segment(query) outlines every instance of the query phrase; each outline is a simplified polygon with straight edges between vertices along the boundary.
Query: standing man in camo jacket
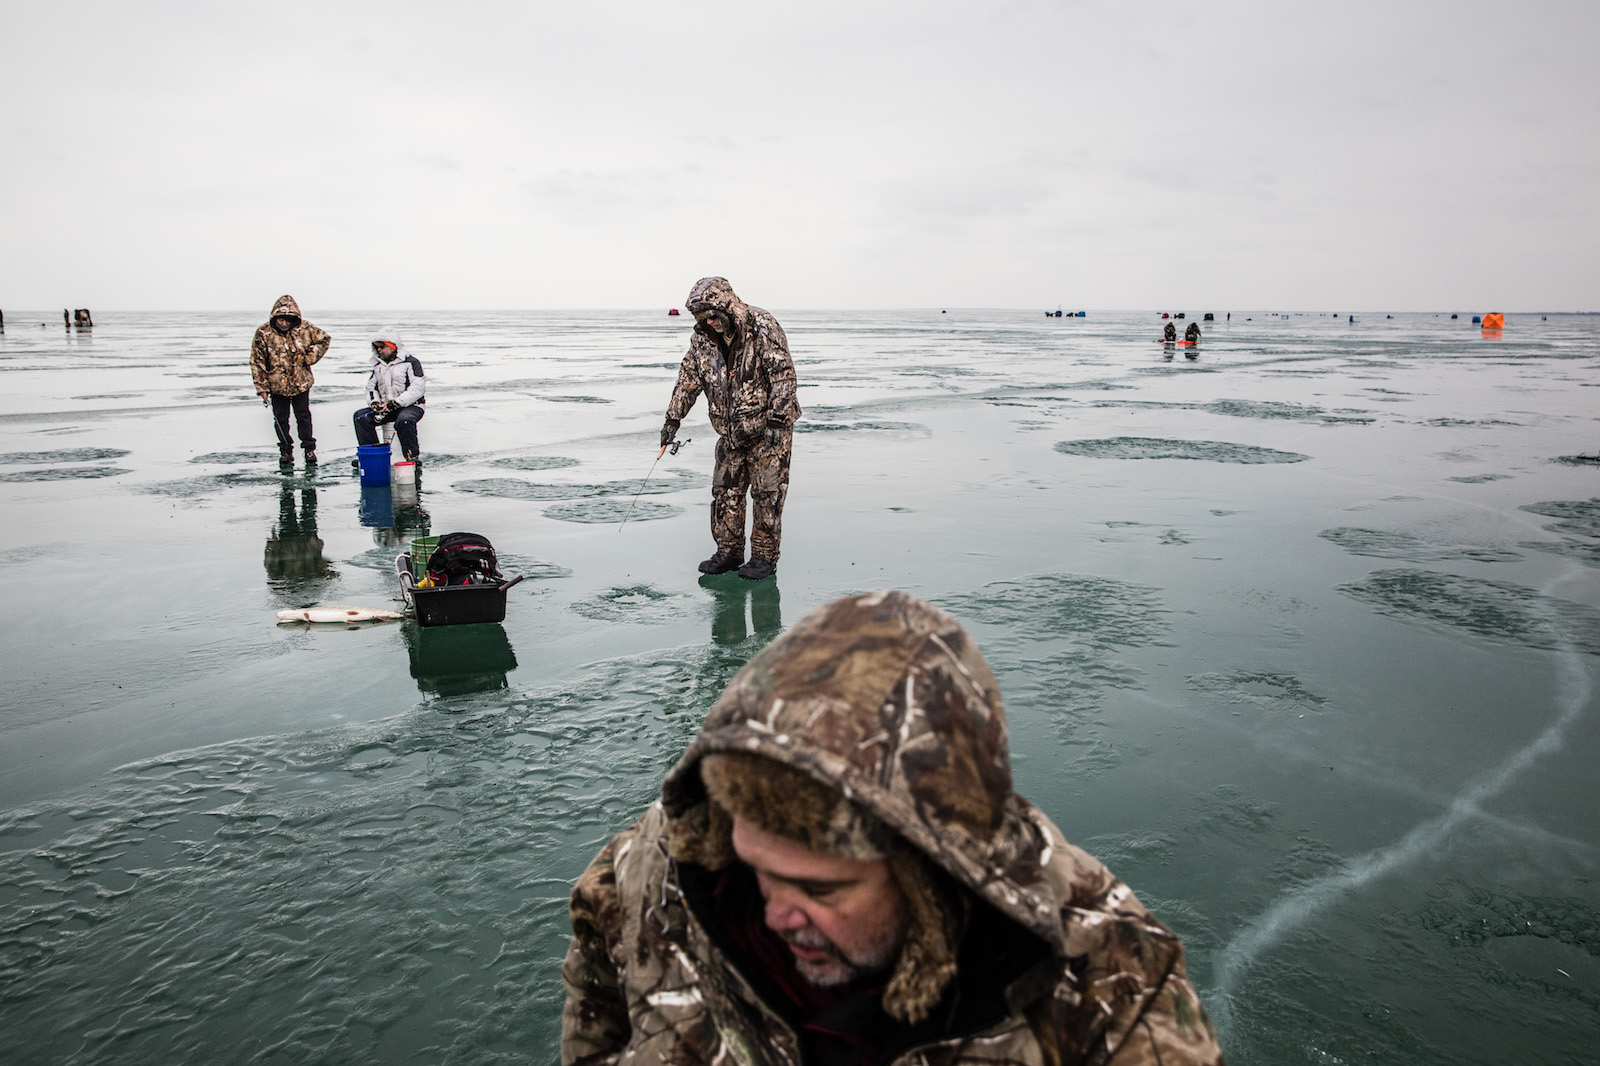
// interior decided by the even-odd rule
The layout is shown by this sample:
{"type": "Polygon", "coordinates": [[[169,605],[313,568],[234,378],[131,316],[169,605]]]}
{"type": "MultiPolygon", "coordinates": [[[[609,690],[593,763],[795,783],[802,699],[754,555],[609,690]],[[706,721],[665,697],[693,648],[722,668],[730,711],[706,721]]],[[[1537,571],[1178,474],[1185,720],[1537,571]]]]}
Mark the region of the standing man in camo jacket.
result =
{"type": "Polygon", "coordinates": [[[251,347],[250,365],[255,390],[264,403],[271,403],[282,466],[293,463],[293,441],[289,428],[289,412],[293,410],[306,466],[317,465],[316,445],[309,406],[309,392],[314,382],[311,366],[322,358],[330,344],[330,335],[302,319],[297,303],[291,295],[284,295],[276,301],[268,322],[257,328],[251,347]]]}
{"type": "Polygon", "coordinates": [[[715,554],[698,565],[701,573],[720,574],[736,569],[742,578],[757,580],[774,576],[779,558],[782,511],[788,487],[793,425],[800,416],[796,376],[783,329],[769,312],[743,303],[723,277],[705,277],[695,284],[686,303],[696,322],[692,343],[680,366],[660,440],[664,447],[672,442],[681,423],[703,391],[707,399],[711,424],[717,434],[711,515],[715,554]],[[749,561],[745,562],[745,495],[748,490],[753,506],[749,561]]]}

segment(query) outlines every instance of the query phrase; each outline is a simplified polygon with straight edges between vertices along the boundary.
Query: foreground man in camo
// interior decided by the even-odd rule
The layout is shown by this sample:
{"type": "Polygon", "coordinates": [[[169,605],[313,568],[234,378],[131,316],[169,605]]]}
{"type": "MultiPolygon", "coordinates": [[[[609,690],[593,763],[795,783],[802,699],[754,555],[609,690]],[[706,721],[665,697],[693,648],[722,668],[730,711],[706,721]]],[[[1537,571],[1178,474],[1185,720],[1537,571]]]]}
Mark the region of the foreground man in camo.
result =
{"type": "Polygon", "coordinates": [[[779,557],[782,511],[788,487],[793,425],[800,415],[795,372],[783,330],[771,313],[740,301],[725,278],[711,277],[697,281],[686,302],[696,321],[691,347],[681,363],[660,439],[663,448],[671,442],[700,393],[706,394],[711,424],[717,435],[710,524],[717,550],[698,567],[705,574],[720,574],[737,568],[740,577],[755,580],[775,575],[779,557]],[[749,562],[745,562],[745,495],[748,490],[753,509],[749,562]]]}
{"type": "Polygon", "coordinates": [[[822,606],[750,661],[712,707],[700,733],[663,782],[660,801],[606,846],[579,879],[570,902],[574,935],[564,967],[563,1063],[875,1066],[971,1063],[1197,1066],[1222,1063],[1213,1029],[1185,974],[1182,945],[1099,862],[1067,842],[1049,818],[1012,790],[1004,713],[994,677],[960,625],[937,609],[900,592],[876,592],[822,606]]]}

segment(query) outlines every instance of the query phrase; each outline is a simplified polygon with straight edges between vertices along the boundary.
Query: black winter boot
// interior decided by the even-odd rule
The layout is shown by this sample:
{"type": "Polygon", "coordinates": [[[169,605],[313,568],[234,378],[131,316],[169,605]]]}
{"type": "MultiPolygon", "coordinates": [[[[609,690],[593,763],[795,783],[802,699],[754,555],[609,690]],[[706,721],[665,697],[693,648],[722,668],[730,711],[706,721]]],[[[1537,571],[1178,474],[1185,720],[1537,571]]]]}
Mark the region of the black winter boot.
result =
{"type": "Polygon", "coordinates": [[[701,562],[698,567],[699,571],[705,574],[714,575],[725,573],[739,568],[743,560],[742,554],[723,553],[719,551],[711,557],[701,562]]]}
{"type": "Polygon", "coordinates": [[[740,577],[749,580],[760,580],[774,576],[776,572],[776,564],[760,557],[754,557],[749,561],[739,568],[738,573],[740,577]]]}

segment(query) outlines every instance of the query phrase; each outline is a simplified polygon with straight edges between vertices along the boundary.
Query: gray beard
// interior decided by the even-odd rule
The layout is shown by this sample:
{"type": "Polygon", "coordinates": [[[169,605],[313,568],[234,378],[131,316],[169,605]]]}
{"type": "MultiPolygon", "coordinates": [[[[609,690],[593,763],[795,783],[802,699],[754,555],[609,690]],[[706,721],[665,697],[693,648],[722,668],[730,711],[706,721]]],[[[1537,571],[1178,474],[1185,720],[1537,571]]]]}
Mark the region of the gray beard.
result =
{"type": "Polygon", "coordinates": [[[871,944],[854,958],[847,956],[827,937],[816,931],[779,934],[787,941],[800,946],[828,952],[829,957],[818,962],[810,962],[794,956],[795,970],[808,983],[816,987],[838,987],[868,977],[888,972],[898,955],[904,940],[905,929],[890,930],[880,941],[871,944]]]}

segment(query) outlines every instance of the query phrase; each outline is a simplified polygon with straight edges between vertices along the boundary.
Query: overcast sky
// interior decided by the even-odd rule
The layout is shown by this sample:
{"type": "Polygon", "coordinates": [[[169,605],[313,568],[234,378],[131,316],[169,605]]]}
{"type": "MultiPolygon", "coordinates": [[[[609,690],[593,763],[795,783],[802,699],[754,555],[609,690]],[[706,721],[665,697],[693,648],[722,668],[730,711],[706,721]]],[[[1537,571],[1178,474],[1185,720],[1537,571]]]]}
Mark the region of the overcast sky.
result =
{"type": "Polygon", "coordinates": [[[679,305],[696,277],[723,273],[751,302],[770,307],[981,307],[1595,310],[1600,298],[1600,2],[1434,3],[1157,2],[672,2],[90,3],[0,0],[0,308],[256,309],[288,291],[314,309],[649,307],[679,305]]]}

